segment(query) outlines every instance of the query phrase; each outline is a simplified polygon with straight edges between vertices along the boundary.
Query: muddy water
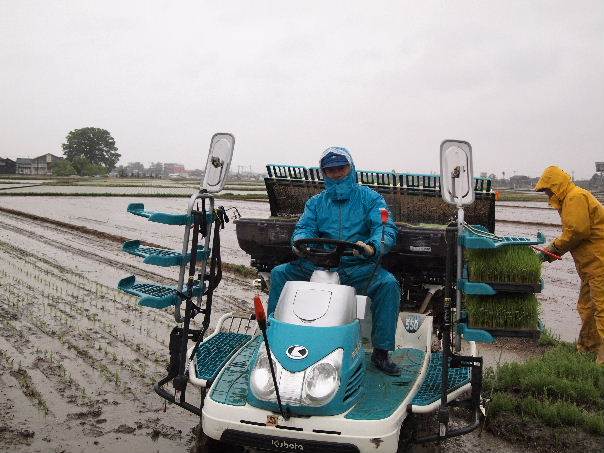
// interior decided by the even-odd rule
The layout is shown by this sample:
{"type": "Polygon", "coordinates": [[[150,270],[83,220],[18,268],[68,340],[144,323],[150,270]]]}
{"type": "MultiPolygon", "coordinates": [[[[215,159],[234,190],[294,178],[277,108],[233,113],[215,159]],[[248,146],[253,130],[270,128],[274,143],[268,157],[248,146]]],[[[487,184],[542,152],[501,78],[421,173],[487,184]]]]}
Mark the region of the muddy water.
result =
{"type": "MultiPolygon", "coordinates": [[[[0,206],[11,208],[53,219],[59,220],[134,239],[142,239],[174,249],[180,249],[182,242],[182,229],[160,224],[155,224],[126,212],[126,208],[130,200],[122,198],[102,197],[88,199],[77,197],[61,197],[56,199],[44,197],[1,197],[0,206]]],[[[541,318],[545,325],[565,340],[574,340],[578,333],[579,320],[575,307],[579,284],[571,256],[567,254],[562,261],[544,265],[543,277],[545,282],[545,287],[542,293],[538,296],[542,303],[542,313],[541,318]]],[[[560,223],[559,216],[555,210],[547,208],[547,203],[523,202],[509,202],[497,207],[496,216],[497,220],[507,220],[543,223],[560,223]]],[[[249,264],[249,256],[238,247],[234,223],[228,223],[222,233],[223,261],[239,264],[249,264]]],[[[551,241],[559,232],[559,227],[527,225],[503,222],[497,225],[496,234],[534,237],[540,230],[551,241]]],[[[260,202],[216,200],[216,203],[229,207],[235,207],[243,217],[267,218],[270,214],[268,203],[260,202]]],[[[186,208],[187,200],[180,198],[141,198],[133,201],[144,203],[147,209],[165,212],[183,212],[186,208]]]]}
{"type": "MultiPolygon", "coordinates": [[[[80,186],[70,185],[63,186],[59,185],[34,185],[30,184],[16,185],[5,185],[0,188],[6,193],[27,193],[40,194],[44,193],[59,194],[96,194],[133,195],[147,195],[151,196],[157,194],[172,196],[173,195],[190,195],[195,189],[190,187],[176,186],[162,186],[158,187],[152,186],[140,186],[120,187],[121,186],[78,185],[80,186]]],[[[245,194],[254,194],[265,195],[265,192],[259,192],[246,190],[226,189],[224,193],[245,194]]]]}
{"type": "MultiPolygon", "coordinates": [[[[98,197],[92,198],[70,197],[0,197],[0,206],[95,229],[101,231],[134,239],[141,239],[173,249],[182,249],[183,229],[171,226],[148,222],[146,219],[129,214],[126,210],[130,202],[144,203],[146,209],[163,212],[181,213],[186,212],[188,202],[186,198],[142,198],[131,199],[116,197],[98,197]]],[[[238,246],[235,234],[235,226],[232,222],[227,224],[221,234],[223,259],[228,262],[239,264],[249,264],[249,257],[238,246]]],[[[268,203],[243,201],[216,200],[216,205],[222,205],[227,208],[235,207],[243,217],[267,218],[270,214],[268,203]]],[[[229,211],[229,215],[233,217],[233,211],[229,211]]]]}
{"type": "MultiPolygon", "coordinates": [[[[144,279],[174,285],[173,272],[145,265],[120,251],[118,244],[3,214],[0,220],[0,391],[1,398],[0,427],[0,451],[28,452],[32,451],[133,452],[144,451],[185,452],[191,443],[191,430],[198,423],[196,418],[173,406],[164,407],[162,400],[152,392],[152,384],[165,374],[169,333],[175,323],[170,312],[137,307],[135,298],[114,290],[117,280],[134,273],[144,279]]],[[[249,304],[250,296],[249,282],[226,275],[215,297],[216,317],[227,311],[238,311],[249,304]]],[[[198,397],[192,388],[191,397],[196,404],[198,397]]]]}
{"type": "Polygon", "coordinates": [[[526,206],[520,203],[516,203],[512,205],[496,205],[496,220],[549,223],[557,225],[560,225],[560,217],[557,211],[552,208],[547,207],[547,203],[532,203],[526,206]]]}

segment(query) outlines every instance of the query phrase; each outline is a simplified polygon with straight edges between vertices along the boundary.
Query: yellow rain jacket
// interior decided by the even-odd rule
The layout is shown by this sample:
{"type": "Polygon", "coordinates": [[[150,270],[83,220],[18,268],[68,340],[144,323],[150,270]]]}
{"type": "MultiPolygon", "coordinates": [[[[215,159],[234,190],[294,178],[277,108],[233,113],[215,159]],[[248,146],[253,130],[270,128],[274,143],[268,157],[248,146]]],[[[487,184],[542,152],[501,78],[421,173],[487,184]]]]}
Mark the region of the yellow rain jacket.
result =
{"type": "Polygon", "coordinates": [[[576,268],[582,283],[577,308],[582,321],[582,325],[577,344],[579,350],[597,351],[597,363],[604,363],[604,207],[590,192],[575,185],[569,175],[557,166],[551,166],[546,168],[535,188],[537,192],[548,188],[553,194],[549,202],[560,213],[563,231],[551,244],[561,255],[569,251],[574,259],[576,268]]]}

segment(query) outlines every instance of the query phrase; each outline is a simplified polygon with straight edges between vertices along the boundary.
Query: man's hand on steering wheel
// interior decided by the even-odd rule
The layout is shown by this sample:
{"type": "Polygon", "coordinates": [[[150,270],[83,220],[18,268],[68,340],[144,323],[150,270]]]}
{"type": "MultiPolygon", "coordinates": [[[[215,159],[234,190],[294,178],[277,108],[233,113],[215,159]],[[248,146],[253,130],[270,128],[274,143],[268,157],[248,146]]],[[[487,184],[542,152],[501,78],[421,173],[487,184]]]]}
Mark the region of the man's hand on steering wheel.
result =
{"type": "Polygon", "coordinates": [[[338,267],[342,256],[356,256],[365,255],[370,250],[372,254],[375,253],[372,246],[362,243],[364,242],[356,243],[325,238],[307,238],[295,240],[292,245],[295,253],[299,256],[310,260],[316,264],[323,267],[338,267]]]}
{"type": "Polygon", "coordinates": [[[362,252],[357,249],[353,249],[353,254],[356,256],[360,256],[371,257],[376,254],[375,253],[375,249],[373,245],[365,243],[366,242],[361,241],[357,241],[356,244],[363,248],[362,252]]]}

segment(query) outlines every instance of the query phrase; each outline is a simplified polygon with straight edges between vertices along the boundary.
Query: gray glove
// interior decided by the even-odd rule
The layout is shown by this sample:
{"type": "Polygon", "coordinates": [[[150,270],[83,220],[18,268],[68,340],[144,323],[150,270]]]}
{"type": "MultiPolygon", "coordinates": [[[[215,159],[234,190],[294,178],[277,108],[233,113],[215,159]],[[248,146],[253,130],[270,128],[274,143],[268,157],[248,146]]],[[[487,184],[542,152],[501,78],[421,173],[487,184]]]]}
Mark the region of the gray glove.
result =
{"type": "Polygon", "coordinates": [[[353,255],[357,256],[361,256],[362,255],[366,257],[370,257],[374,255],[375,253],[375,249],[373,246],[362,241],[358,241],[355,243],[363,248],[363,252],[362,253],[355,249],[353,249],[353,255]]]}

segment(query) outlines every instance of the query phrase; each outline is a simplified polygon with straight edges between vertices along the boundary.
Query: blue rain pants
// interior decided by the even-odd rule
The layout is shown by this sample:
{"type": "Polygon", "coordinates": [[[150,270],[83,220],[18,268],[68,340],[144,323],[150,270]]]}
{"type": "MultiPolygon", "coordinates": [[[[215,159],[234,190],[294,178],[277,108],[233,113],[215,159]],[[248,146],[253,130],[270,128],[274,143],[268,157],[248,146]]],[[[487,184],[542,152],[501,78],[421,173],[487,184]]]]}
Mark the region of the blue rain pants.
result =
{"type": "MultiPolygon", "coordinates": [[[[374,262],[358,265],[343,265],[336,269],[340,277],[341,284],[354,287],[359,295],[368,295],[371,299],[372,323],[372,347],[387,350],[395,350],[395,337],[400,301],[400,287],[398,282],[392,274],[381,267],[377,268],[366,293],[367,281],[370,277],[374,267],[374,262]]],[[[271,288],[268,305],[268,312],[273,314],[284,286],[287,281],[309,281],[313,271],[318,267],[306,259],[300,259],[295,261],[277,266],[271,271],[271,288]]]]}

